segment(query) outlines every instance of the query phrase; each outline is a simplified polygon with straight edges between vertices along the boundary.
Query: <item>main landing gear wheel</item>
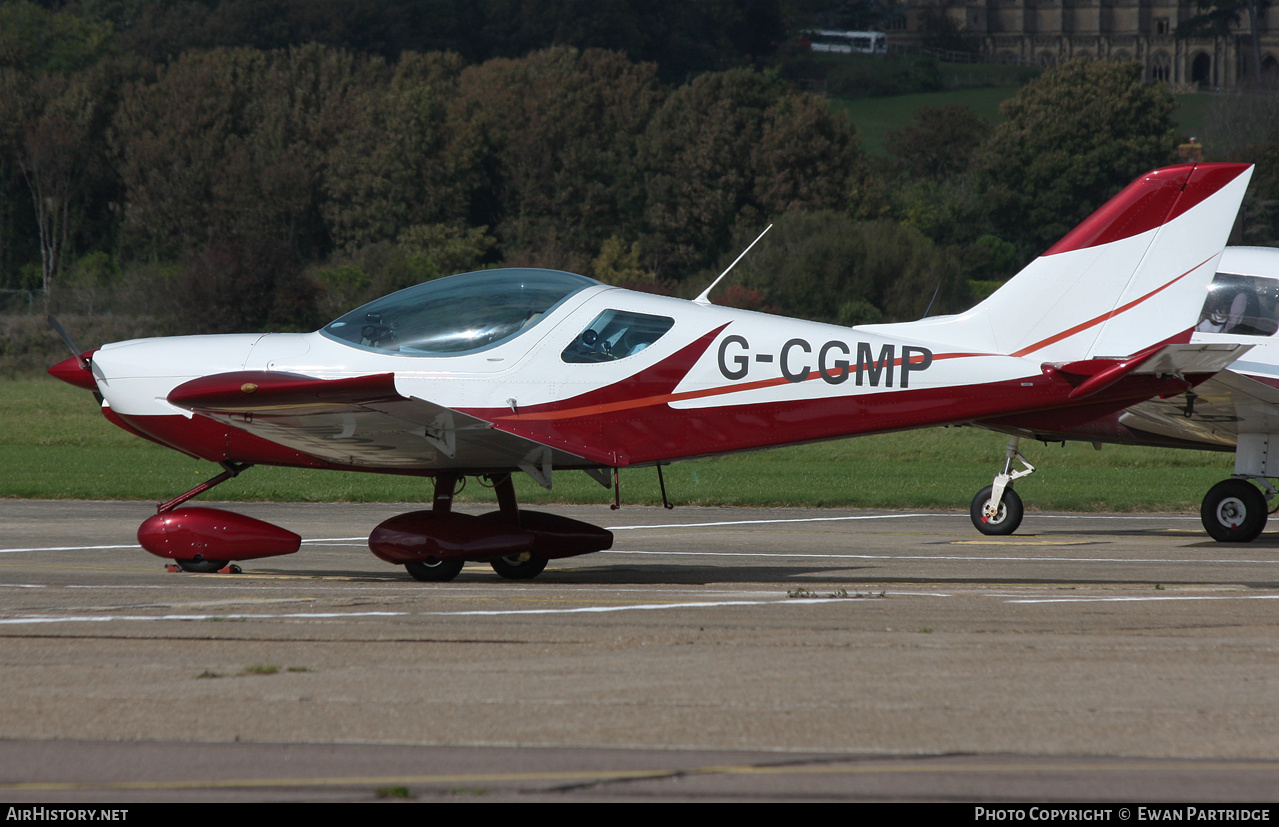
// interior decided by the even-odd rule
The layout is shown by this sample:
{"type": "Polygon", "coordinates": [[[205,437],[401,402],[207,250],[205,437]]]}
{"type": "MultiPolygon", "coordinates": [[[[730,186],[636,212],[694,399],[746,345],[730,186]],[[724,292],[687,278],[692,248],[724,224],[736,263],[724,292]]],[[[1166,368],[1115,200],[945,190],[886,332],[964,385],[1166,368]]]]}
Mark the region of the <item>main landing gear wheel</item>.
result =
{"type": "Polygon", "coordinates": [[[983,534],[1000,536],[1013,534],[1019,526],[1023,517],[1023,504],[1018,494],[1010,487],[1006,487],[996,515],[990,518],[984,517],[984,509],[991,496],[993,486],[987,486],[977,493],[970,506],[970,518],[977,530],[983,534]]]}
{"type": "Polygon", "coordinates": [[[405,568],[415,580],[423,582],[445,582],[453,580],[460,572],[464,565],[464,561],[448,561],[432,558],[427,561],[404,563],[405,568]]]}
{"type": "Polygon", "coordinates": [[[1265,497],[1261,491],[1249,482],[1241,479],[1229,479],[1218,483],[1209,490],[1201,505],[1201,520],[1207,532],[1216,540],[1222,542],[1250,542],[1260,535],[1267,521],[1267,510],[1265,497]]]}
{"type": "Polygon", "coordinates": [[[548,562],[548,558],[531,556],[521,560],[521,556],[509,556],[493,559],[490,564],[494,571],[504,579],[525,580],[535,578],[544,570],[548,562]]]}

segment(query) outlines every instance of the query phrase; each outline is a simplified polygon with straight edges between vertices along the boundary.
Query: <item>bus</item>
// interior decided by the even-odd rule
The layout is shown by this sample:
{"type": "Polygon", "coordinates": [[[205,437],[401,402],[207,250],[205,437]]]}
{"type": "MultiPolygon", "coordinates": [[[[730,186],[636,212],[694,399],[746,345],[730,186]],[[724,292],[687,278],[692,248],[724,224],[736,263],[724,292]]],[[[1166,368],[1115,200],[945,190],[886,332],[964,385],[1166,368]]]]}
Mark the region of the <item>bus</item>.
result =
{"type": "Polygon", "coordinates": [[[803,39],[807,41],[811,51],[818,52],[873,54],[885,54],[887,50],[887,38],[883,32],[868,31],[810,30],[803,32],[803,39]]]}

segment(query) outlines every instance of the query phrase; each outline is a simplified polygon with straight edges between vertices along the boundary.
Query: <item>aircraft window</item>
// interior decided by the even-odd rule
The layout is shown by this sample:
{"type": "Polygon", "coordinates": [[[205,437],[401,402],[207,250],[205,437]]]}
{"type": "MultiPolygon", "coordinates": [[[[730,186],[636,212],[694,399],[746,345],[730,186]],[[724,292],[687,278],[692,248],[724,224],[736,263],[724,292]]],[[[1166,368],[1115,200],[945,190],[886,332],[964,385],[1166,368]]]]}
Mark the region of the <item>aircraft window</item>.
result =
{"type": "Polygon", "coordinates": [[[1272,279],[1223,273],[1217,273],[1211,285],[1195,331],[1257,336],[1272,336],[1279,330],[1279,281],[1272,279]]]}
{"type": "Polygon", "coordinates": [[[611,310],[605,310],[562,352],[562,361],[569,363],[592,363],[618,360],[637,354],[652,344],[673,327],[674,322],[672,318],[611,310]]]}
{"type": "Polygon", "coordinates": [[[496,346],[531,328],[568,297],[598,282],[580,275],[557,271],[519,268],[476,272],[432,280],[380,298],[337,319],[320,331],[328,337],[364,349],[415,356],[448,356],[468,354],[496,346]]]}

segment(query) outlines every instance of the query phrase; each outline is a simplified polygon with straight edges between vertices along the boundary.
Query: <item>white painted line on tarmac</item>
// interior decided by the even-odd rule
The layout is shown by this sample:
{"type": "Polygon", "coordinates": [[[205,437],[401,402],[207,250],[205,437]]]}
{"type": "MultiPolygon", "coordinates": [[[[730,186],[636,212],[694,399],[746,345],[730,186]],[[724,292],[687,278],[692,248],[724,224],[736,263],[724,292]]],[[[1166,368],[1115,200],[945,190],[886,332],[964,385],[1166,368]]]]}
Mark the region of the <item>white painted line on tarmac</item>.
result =
{"type": "MultiPolygon", "coordinates": [[[[968,519],[969,515],[962,513],[924,512],[920,513],[902,513],[806,518],[788,518],[672,524],[605,526],[607,530],[617,531],[622,530],[667,529],[764,524],[872,520],[928,517],[939,518],[968,519]]],[[[1063,519],[1120,521],[1161,521],[1180,520],[1199,523],[1199,518],[1191,515],[1135,515],[1123,514],[1105,515],[1083,514],[1041,514],[1036,517],[1063,519]]]]}
{"type": "MultiPolygon", "coordinates": [[[[142,550],[141,545],[135,544],[115,545],[56,546],[52,547],[28,547],[0,548],[0,554],[6,553],[68,551],[120,550],[122,549],[135,550],[142,550]]],[[[350,544],[362,546],[367,545],[367,538],[363,537],[355,538],[338,538],[306,539],[302,540],[302,545],[313,544],[350,544]]]]}
{"type": "Polygon", "coordinates": [[[610,531],[629,530],[687,528],[766,524],[849,521],[929,517],[943,517],[966,516],[940,513],[902,513],[898,514],[804,518],[780,518],[776,519],[727,521],[675,524],[609,526],[603,527],[610,531]]]}
{"type": "Polygon", "coordinates": [[[0,553],[11,553],[41,551],[78,551],[127,549],[140,550],[140,546],[136,544],[129,545],[105,545],[83,546],[48,547],[5,548],[0,550],[0,553]]]}
{"type": "MultiPolygon", "coordinates": [[[[0,619],[0,625],[69,623],[89,623],[117,621],[195,621],[344,619],[370,617],[432,616],[436,617],[459,616],[555,615],[669,610],[753,606],[787,606],[848,603],[877,598],[845,598],[827,597],[805,598],[779,598],[763,600],[734,600],[656,603],[568,608],[494,610],[475,610],[420,612],[349,612],[261,614],[257,613],[138,615],[95,615],[59,616],[39,615],[0,619]]],[[[925,596],[949,597],[945,593],[925,596]]]]}
{"type": "Polygon", "coordinates": [[[428,616],[490,616],[607,613],[635,611],[651,611],[669,609],[735,607],[740,606],[791,605],[856,602],[858,598],[806,598],[784,599],[778,598],[769,600],[745,600],[638,604],[626,606],[599,606],[571,608],[502,610],[469,610],[453,612],[423,612],[428,616]]]}
{"type": "Polygon", "coordinates": [[[238,614],[160,615],[156,616],[136,615],[105,615],[55,616],[34,616],[0,619],[0,625],[34,624],[53,623],[106,622],[118,620],[131,621],[199,621],[260,620],[325,619],[337,619],[361,617],[384,617],[407,616],[409,612],[353,612],[351,613],[300,613],[278,614],[238,614]]]}
{"type": "Polygon", "coordinates": [[[1090,557],[1080,558],[1045,556],[1039,557],[983,555],[906,555],[889,552],[878,554],[811,553],[782,551],[772,552],[724,552],[678,551],[606,550],[598,554],[623,554],[661,556],[783,558],[808,558],[842,560],[872,560],[881,561],[898,560],[1016,562],[1141,563],[1226,564],[1279,564],[1279,559],[1216,559],[1202,558],[1186,559],[1141,557],[1119,558],[1090,557]]]}
{"type": "Polygon", "coordinates": [[[1279,599],[1279,595],[1271,595],[1189,596],[1153,596],[1131,597],[1088,597],[1066,598],[1048,598],[1036,599],[1032,598],[1014,599],[1005,602],[1034,604],[1041,603],[1084,603],[1107,602],[1141,602],[1164,601],[1196,601],[1219,600],[1262,600],[1279,599]]]}

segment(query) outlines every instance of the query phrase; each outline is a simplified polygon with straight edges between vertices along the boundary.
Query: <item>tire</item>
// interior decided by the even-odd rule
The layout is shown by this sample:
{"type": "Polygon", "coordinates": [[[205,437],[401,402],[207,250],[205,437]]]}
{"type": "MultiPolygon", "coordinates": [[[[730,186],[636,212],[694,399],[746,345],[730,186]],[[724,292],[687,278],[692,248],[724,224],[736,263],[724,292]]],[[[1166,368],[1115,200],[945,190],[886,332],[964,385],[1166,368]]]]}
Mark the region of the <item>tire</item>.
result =
{"type": "Polygon", "coordinates": [[[1243,479],[1227,479],[1213,486],[1206,495],[1201,506],[1201,520],[1208,534],[1220,542],[1249,542],[1257,538],[1264,528],[1268,517],[1265,497],[1257,487],[1243,479]]]}
{"type": "Polygon", "coordinates": [[[989,520],[984,517],[983,511],[992,494],[993,486],[987,486],[977,493],[970,506],[970,518],[975,528],[983,534],[996,536],[1011,535],[1020,525],[1024,513],[1022,501],[1018,494],[1010,487],[1005,488],[997,515],[989,520]]]}
{"type": "Polygon", "coordinates": [[[176,563],[182,571],[190,573],[215,573],[228,565],[228,561],[208,560],[192,561],[194,560],[177,560],[176,563]]]}
{"type": "Polygon", "coordinates": [[[504,579],[526,580],[535,578],[544,570],[548,562],[547,558],[534,556],[522,561],[513,556],[493,559],[490,564],[494,571],[504,579]]]}
{"type": "Polygon", "coordinates": [[[464,565],[464,561],[448,561],[432,558],[427,561],[404,563],[405,568],[414,579],[421,582],[447,582],[453,580],[460,572],[464,565]]]}

